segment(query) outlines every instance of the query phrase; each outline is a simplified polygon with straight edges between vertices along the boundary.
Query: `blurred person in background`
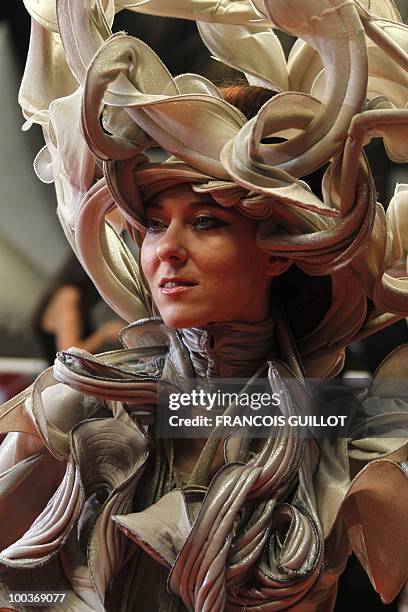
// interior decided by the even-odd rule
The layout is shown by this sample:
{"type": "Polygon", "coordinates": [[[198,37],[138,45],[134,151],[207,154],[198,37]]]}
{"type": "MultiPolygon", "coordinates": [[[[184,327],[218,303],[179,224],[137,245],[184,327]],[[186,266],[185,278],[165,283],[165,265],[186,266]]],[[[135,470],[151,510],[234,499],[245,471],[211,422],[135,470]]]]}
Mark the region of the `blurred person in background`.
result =
{"type": "Polygon", "coordinates": [[[101,299],[97,290],[74,254],[70,253],[62,266],[50,281],[34,312],[32,320],[33,326],[44,356],[51,366],[54,362],[56,353],[74,346],[90,352],[106,350],[119,347],[118,334],[124,323],[114,315],[101,299]]]}

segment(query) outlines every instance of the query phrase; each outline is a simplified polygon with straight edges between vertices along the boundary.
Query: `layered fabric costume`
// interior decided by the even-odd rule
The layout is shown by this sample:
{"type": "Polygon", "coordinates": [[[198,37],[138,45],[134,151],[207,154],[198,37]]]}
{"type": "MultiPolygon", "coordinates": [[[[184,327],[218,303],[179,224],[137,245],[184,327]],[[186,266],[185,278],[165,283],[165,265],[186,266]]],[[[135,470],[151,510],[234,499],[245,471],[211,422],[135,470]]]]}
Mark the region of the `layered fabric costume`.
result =
{"type": "Polygon", "coordinates": [[[338,579],[353,549],[385,602],[393,600],[406,582],[408,557],[406,402],[390,396],[387,380],[406,377],[406,346],[398,350],[381,366],[365,401],[381,398],[384,413],[397,423],[394,437],[362,438],[359,428],[351,429],[348,439],[313,441],[284,426],[253,452],[246,438],[228,437],[223,440],[225,463],[214,476],[209,470],[219,441],[213,431],[191,475],[177,472],[171,442],[154,440],[158,383],[184,389],[189,379],[202,376],[212,380],[226,373],[241,377],[267,376],[272,390],[282,393],[281,413],[291,415],[308,399],[304,377],[331,377],[341,370],[345,346],[408,314],[407,270],[407,187],[399,186],[386,214],[376,200],[375,188],[362,147],[374,136],[381,136],[392,160],[407,162],[408,34],[392,1],[336,0],[176,1],[112,2],[62,0],[25,3],[33,18],[30,50],[19,98],[28,124],[41,123],[47,144],[34,161],[39,178],[56,184],[59,217],[73,249],[109,305],[132,324],[122,332],[123,350],[94,357],[75,348],[58,355],[54,368],[43,373],[32,386],[0,409],[0,433],[7,433],[0,449],[0,514],[2,526],[0,592],[7,607],[9,590],[67,590],[66,610],[136,609],[141,600],[146,610],[333,610],[338,579]],[[117,213],[139,245],[145,232],[144,206],[156,193],[179,183],[190,183],[195,191],[210,194],[218,204],[259,220],[258,246],[272,255],[290,259],[307,279],[330,279],[330,304],[313,329],[293,329],[277,307],[272,320],[254,327],[234,324],[199,330],[169,331],[158,318],[136,262],[114,228],[117,213]],[[205,78],[187,73],[173,79],[156,55],[141,40],[110,31],[115,11],[123,9],[197,20],[201,36],[213,55],[244,72],[249,82],[279,92],[249,121],[205,78]],[[321,200],[301,178],[325,165],[321,200]],[[298,36],[287,63],[273,28],[298,36]],[[158,144],[173,156],[166,164],[150,163],[144,150],[158,144]],[[288,377],[295,382],[290,394],[284,380],[288,377]]]}

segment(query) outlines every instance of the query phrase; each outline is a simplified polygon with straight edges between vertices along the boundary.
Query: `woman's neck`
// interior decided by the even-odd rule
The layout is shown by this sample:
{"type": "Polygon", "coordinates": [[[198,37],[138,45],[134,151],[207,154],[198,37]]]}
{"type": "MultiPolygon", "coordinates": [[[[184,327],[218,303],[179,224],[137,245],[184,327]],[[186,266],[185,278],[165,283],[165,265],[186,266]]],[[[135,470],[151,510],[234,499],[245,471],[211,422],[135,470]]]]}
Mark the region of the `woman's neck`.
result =
{"type": "Polygon", "coordinates": [[[182,340],[189,352],[196,374],[207,379],[220,378],[249,378],[267,359],[276,354],[276,343],[274,333],[274,320],[270,318],[264,321],[256,323],[231,322],[215,323],[203,328],[190,328],[180,330],[182,340]]]}

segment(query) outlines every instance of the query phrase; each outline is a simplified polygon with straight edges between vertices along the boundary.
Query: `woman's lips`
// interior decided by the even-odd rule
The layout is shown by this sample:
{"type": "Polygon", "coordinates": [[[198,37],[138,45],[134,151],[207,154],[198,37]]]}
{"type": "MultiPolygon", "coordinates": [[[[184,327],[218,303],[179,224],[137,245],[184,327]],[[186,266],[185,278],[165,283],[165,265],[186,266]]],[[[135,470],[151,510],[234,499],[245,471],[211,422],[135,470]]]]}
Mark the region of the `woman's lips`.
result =
{"type": "Polygon", "coordinates": [[[159,285],[161,293],[166,294],[177,294],[186,290],[192,288],[198,284],[194,282],[186,279],[176,278],[171,279],[162,279],[159,285]]]}
{"type": "Polygon", "coordinates": [[[164,287],[160,289],[161,293],[168,295],[171,294],[177,294],[193,288],[195,286],[183,285],[177,285],[179,286],[171,287],[164,287]]]}

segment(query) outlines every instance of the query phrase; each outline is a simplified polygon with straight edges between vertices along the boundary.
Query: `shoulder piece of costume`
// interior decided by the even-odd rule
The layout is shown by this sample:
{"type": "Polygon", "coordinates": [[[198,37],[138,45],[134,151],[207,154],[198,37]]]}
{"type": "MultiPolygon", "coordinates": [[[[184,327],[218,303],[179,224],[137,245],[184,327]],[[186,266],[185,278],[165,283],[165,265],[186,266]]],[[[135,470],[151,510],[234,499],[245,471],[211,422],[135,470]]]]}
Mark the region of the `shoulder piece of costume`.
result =
{"type": "Polygon", "coordinates": [[[408,159],[408,32],[392,0],[81,0],[24,0],[33,20],[29,54],[19,97],[28,128],[33,122],[42,125],[46,144],[36,157],[35,170],[42,180],[56,184],[59,217],[70,244],[107,303],[131,325],[121,333],[125,349],[95,357],[75,348],[67,351],[27,389],[0,409],[0,435],[7,434],[0,448],[0,523],[9,525],[0,542],[0,603],[7,608],[9,591],[66,591],[65,608],[85,611],[108,609],[116,578],[125,572],[121,609],[136,609],[132,596],[142,579],[127,568],[136,568],[141,550],[166,570],[168,588],[184,610],[220,612],[227,610],[326,612],[333,610],[338,578],[353,550],[385,603],[391,601],[406,583],[408,554],[407,412],[404,393],[393,399],[386,381],[406,377],[407,347],[400,348],[382,365],[365,399],[368,429],[385,420],[393,425],[393,436],[366,437],[361,427],[352,428],[347,439],[307,440],[293,427],[283,426],[252,452],[245,438],[228,436],[224,441],[224,465],[209,478],[217,431],[212,433],[186,486],[176,486],[171,451],[160,452],[147,433],[156,416],[158,382],[183,389],[190,377],[239,373],[242,354],[223,341],[225,329],[170,331],[159,321],[137,262],[119,235],[118,219],[140,245],[145,229],[144,205],[159,191],[187,181],[198,192],[209,193],[218,204],[259,220],[258,245],[271,255],[290,260],[299,272],[303,294],[298,301],[302,309],[317,287],[328,304],[313,323],[284,298],[275,313],[276,337],[268,321],[259,331],[269,338],[260,351],[253,330],[231,327],[228,337],[238,337],[258,375],[265,370],[271,390],[282,395],[280,410],[286,418],[311,403],[304,377],[330,377],[340,370],[346,345],[408,315],[407,254],[408,186],[399,185],[386,213],[378,202],[364,146],[373,136],[383,138],[389,158],[402,163],[408,159]],[[199,75],[186,74],[173,78],[156,54],[142,41],[111,29],[116,11],[123,10],[196,20],[204,43],[215,57],[243,72],[249,82],[276,92],[251,120],[224,100],[215,85],[199,75]],[[322,198],[314,194],[303,177],[323,167],[322,198]],[[287,61],[274,30],[279,29],[297,38],[287,61]],[[151,163],[145,151],[157,144],[170,154],[168,162],[151,163]],[[134,510],[141,491],[150,502],[134,510]]]}

